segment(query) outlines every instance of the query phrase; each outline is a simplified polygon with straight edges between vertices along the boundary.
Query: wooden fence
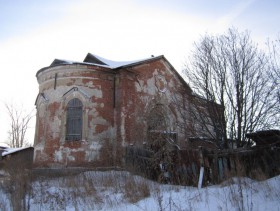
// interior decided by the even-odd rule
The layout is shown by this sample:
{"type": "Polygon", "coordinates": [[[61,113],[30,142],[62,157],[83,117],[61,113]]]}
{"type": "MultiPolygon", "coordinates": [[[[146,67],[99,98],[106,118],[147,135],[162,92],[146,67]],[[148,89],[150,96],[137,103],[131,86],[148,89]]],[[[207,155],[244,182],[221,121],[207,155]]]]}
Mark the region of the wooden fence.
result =
{"type": "Polygon", "coordinates": [[[166,149],[159,151],[153,151],[142,147],[132,146],[127,146],[125,155],[126,167],[128,170],[160,182],[170,182],[174,184],[191,185],[197,186],[201,168],[203,168],[203,185],[216,184],[235,176],[244,176],[259,180],[266,179],[280,174],[280,148],[276,146],[269,146],[244,149],[242,148],[234,150],[209,150],[201,148],[188,150],[166,149]]]}

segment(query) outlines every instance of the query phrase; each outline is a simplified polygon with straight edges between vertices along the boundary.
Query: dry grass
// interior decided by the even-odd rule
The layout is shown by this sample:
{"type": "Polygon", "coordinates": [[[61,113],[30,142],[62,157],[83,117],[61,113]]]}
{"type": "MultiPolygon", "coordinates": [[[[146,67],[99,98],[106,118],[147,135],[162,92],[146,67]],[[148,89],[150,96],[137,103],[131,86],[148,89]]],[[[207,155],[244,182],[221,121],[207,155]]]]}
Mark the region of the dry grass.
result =
{"type": "Polygon", "coordinates": [[[98,171],[87,171],[79,174],[54,178],[41,178],[34,181],[35,187],[32,194],[35,199],[36,204],[51,204],[51,208],[55,207],[61,209],[65,209],[66,205],[65,202],[72,198],[73,206],[78,208],[78,204],[87,204],[89,209],[97,209],[100,207],[107,206],[111,207],[115,206],[120,202],[124,202],[135,203],[145,198],[150,196],[149,181],[139,176],[134,176],[127,172],[121,171],[106,171],[102,172],[98,171]],[[57,188],[50,188],[50,184],[54,184],[57,188]],[[38,186],[41,186],[40,191],[35,193],[34,190],[38,190],[38,186]],[[109,194],[114,192],[114,196],[109,194]]]}
{"type": "Polygon", "coordinates": [[[125,198],[131,203],[135,203],[138,202],[138,201],[150,196],[150,189],[146,181],[142,179],[138,179],[138,181],[135,177],[131,177],[124,183],[124,187],[123,189],[125,198]]]}
{"type": "MultiPolygon", "coordinates": [[[[274,188],[269,185],[265,186],[261,184],[247,178],[240,178],[236,177],[228,180],[226,185],[214,189],[210,187],[199,189],[191,187],[187,187],[171,185],[164,185],[151,181],[139,176],[136,176],[124,171],[108,171],[104,172],[98,171],[89,171],[75,175],[56,177],[39,177],[32,181],[32,188],[29,195],[31,202],[31,210],[116,210],[124,210],[126,205],[130,208],[136,208],[140,210],[196,210],[198,204],[205,203],[205,207],[211,204],[214,197],[217,197],[217,209],[226,210],[232,210],[232,208],[239,210],[253,210],[256,202],[253,200],[253,196],[259,193],[261,186],[263,198],[270,197],[272,192],[276,191],[273,195],[273,200],[279,200],[279,188],[274,188]]],[[[11,210],[11,207],[5,203],[11,194],[5,194],[7,197],[0,197],[0,210],[11,210]]]]}

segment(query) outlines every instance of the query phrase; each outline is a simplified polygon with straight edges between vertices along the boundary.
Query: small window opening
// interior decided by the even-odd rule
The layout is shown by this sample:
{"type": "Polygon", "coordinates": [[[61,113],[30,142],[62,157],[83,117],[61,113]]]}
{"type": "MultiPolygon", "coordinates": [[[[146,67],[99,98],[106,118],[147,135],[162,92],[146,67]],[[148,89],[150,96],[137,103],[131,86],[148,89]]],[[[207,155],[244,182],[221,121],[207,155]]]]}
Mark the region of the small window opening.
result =
{"type": "Polygon", "coordinates": [[[81,101],[79,99],[75,98],[71,100],[70,100],[67,105],[67,111],[66,130],[66,140],[73,141],[82,139],[82,113],[83,105],[81,101]]]}

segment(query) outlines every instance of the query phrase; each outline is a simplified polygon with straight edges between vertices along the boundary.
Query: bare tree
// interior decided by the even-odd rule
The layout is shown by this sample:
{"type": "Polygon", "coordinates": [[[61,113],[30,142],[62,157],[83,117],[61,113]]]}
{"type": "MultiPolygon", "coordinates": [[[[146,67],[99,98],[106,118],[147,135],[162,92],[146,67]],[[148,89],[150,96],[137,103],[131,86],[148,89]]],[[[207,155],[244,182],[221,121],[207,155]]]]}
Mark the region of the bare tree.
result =
{"type": "Polygon", "coordinates": [[[33,112],[28,113],[23,110],[16,107],[12,104],[5,104],[9,117],[10,121],[10,128],[8,132],[9,137],[8,138],[9,143],[7,143],[11,146],[9,147],[16,148],[22,147],[27,144],[26,135],[27,130],[29,125],[29,123],[33,116],[33,112]]]}
{"type": "Polygon", "coordinates": [[[220,126],[220,123],[224,123],[223,107],[215,102],[206,100],[198,95],[194,94],[190,88],[186,90],[185,88],[178,88],[175,94],[171,96],[172,104],[176,109],[178,121],[177,120],[176,125],[181,134],[184,134],[185,138],[197,139],[205,138],[212,143],[217,146],[221,145],[223,143],[217,143],[216,140],[223,141],[223,136],[222,129],[224,128],[224,124],[220,126]]]}
{"type": "MultiPolygon", "coordinates": [[[[224,35],[216,36],[211,36],[207,35],[201,39],[201,41],[195,44],[195,49],[192,56],[186,66],[185,74],[199,97],[214,104],[220,104],[224,118],[217,117],[218,112],[215,111],[215,107],[208,103],[203,107],[208,114],[205,122],[205,115],[198,115],[194,116],[200,124],[208,124],[222,132],[222,137],[227,137],[237,141],[237,145],[240,147],[245,139],[245,134],[255,130],[274,127],[277,121],[275,118],[277,113],[276,108],[278,105],[275,96],[276,87],[273,84],[273,82],[269,76],[271,70],[269,64],[269,60],[267,56],[257,48],[257,45],[253,43],[248,32],[239,33],[237,29],[230,29],[224,35]],[[217,125],[217,120],[222,122],[217,125]]],[[[201,112],[197,108],[196,113],[201,112]]]]}
{"type": "MultiPolygon", "coordinates": [[[[280,88],[279,90],[280,84],[280,35],[278,35],[278,38],[273,41],[269,41],[268,44],[270,58],[271,64],[271,70],[272,68],[271,76],[273,79],[274,85],[277,89],[276,94],[276,98],[278,99],[279,105],[280,103],[280,88]]],[[[278,106],[278,114],[280,111],[280,106],[278,106]]]]}

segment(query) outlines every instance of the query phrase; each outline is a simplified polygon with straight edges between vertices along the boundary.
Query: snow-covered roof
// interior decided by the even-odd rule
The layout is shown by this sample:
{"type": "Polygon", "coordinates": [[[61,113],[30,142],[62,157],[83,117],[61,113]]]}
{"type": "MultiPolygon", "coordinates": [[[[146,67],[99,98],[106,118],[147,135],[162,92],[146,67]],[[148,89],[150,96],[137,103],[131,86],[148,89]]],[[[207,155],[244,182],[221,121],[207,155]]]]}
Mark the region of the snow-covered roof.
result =
{"type": "Polygon", "coordinates": [[[15,153],[16,152],[24,150],[29,148],[31,147],[23,147],[21,148],[5,148],[3,152],[2,151],[2,156],[4,156],[15,153]]]}
{"type": "Polygon", "coordinates": [[[86,64],[100,66],[106,67],[112,69],[139,64],[145,62],[157,59],[162,57],[164,56],[160,56],[154,57],[154,56],[147,58],[138,60],[130,61],[117,61],[109,60],[94,54],[88,53],[83,62],[79,62],[67,60],[56,59],[51,63],[50,67],[60,65],[79,64],[86,64]]]}
{"type": "Polygon", "coordinates": [[[161,57],[162,56],[156,57],[151,57],[143,59],[131,61],[115,61],[109,60],[94,54],[88,53],[84,61],[85,62],[102,65],[108,66],[108,67],[113,69],[125,66],[136,64],[147,61],[149,61],[149,60],[161,57]]]}
{"type": "Polygon", "coordinates": [[[107,68],[105,69],[118,70],[124,68],[130,67],[143,64],[146,63],[157,60],[162,59],[172,68],[182,82],[184,84],[191,90],[189,86],[186,82],[170,63],[164,56],[165,55],[153,56],[153,55],[147,58],[137,60],[129,61],[117,61],[109,60],[99,56],[89,53],[88,53],[83,61],[84,62],[80,62],[68,60],[56,59],[52,62],[50,66],[42,68],[36,72],[36,78],[43,71],[56,66],[71,65],[80,65],[97,66],[107,68]]]}

